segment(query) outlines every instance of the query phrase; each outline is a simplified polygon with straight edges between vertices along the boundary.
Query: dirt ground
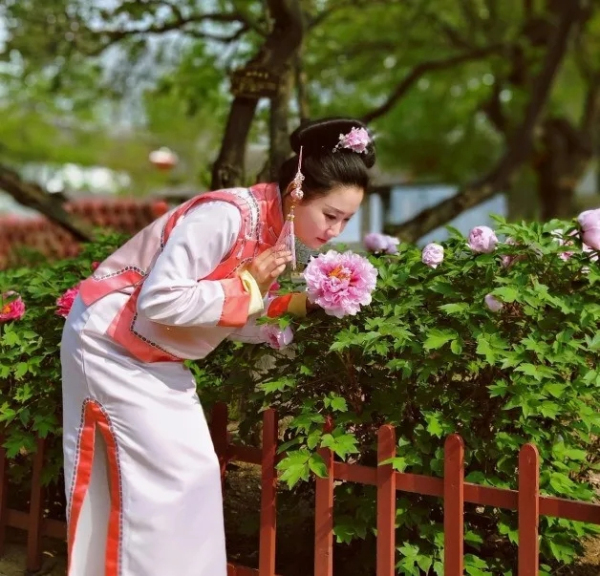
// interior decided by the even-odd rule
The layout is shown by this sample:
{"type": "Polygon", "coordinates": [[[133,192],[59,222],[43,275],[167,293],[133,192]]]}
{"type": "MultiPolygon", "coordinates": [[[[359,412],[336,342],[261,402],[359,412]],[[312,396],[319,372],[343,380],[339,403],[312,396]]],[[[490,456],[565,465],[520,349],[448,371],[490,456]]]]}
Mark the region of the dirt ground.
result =
{"type": "MultiPolygon", "coordinates": [[[[12,542],[7,546],[4,556],[0,560],[0,576],[25,576],[26,556],[26,549],[24,543],[12,542]]],[[[567,571],[561,571],[555,576],[600,576],[600,539],[590,542],[587,548],[586,555],[581,564],[567,571]]],[[[43,569],[36,575],[43,576],[66,576],[66,556],[60,546],[50,542],[46,546],[43,569]]]]}

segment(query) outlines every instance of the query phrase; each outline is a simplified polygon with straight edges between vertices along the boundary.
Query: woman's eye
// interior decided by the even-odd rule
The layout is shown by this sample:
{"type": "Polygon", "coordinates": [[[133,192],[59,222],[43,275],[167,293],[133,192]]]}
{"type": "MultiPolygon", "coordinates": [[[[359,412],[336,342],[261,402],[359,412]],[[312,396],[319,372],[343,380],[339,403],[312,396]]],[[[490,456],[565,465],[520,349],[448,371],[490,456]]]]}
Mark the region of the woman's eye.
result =
{"type": "Polygon", "coordinates": [[[325,215],[328,220],[335,220],[336,218],[336,216],[335,215],[327,214],[325,215]]]}

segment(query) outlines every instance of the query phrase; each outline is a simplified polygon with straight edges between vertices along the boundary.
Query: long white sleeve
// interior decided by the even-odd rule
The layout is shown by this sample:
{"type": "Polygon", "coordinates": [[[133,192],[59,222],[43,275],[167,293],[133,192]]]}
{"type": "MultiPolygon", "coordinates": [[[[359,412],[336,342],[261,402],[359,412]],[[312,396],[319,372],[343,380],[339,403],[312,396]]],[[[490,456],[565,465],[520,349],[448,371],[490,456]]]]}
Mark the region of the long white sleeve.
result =
{"type": "MultiPolygon", "coordinates": [[[[217,326],[221,320],[226,296],[223,281],[199,280],[210,274],[229,253],[235,244],[241,225],[241,214],[235,206],[226,202],[212,201],[201,205],[183,218],[175,227],[142,287],[137,304],[138,312],[150,320],[165,325],[186,327],[201,326],[217,326]]],[[[246,294],[255,291],[245,281],[246,294]]],[[[248,314],[259,311],[249,309],[248,314]]]]}

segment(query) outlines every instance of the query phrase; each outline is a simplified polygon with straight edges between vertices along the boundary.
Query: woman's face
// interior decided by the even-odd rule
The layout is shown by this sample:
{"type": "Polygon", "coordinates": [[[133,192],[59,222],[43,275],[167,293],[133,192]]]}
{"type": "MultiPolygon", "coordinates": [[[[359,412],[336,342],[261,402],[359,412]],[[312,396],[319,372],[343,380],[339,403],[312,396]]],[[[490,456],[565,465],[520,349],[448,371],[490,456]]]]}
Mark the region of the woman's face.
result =
{"type": "Polygon", "coordinates": [[[344,186],[340,185],[332,188],[326,195],[301,202],[295,209],[295,234],[308,248],[317,249],[333,239],[341,233],[352,216],[357,212],[364,197],[364,190],[357,186],[344,186]]]}

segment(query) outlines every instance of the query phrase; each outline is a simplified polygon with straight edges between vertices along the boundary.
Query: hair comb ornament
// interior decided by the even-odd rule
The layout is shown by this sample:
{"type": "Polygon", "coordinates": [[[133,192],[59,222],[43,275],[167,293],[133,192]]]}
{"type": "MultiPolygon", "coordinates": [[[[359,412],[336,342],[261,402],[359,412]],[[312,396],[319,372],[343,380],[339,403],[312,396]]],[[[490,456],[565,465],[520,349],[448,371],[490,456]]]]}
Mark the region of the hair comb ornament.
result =
{"type": "Polygon", "coordinates": [[[353,127],[348,133],[339,135],[339,141],[333,149],[333,153],[341,149],[349,149],[357,153],[367,153],[368,146],[371,140],[368,131],[364,128],[353,127]]]}
{"type": "Polygon", "coordinates": [[[304,180],[304,176],[301,171],[302,161],[302,147],[300,147],[298,166],[296,174],[292,182],[293,187],[290,193],[292,203],[281,233],[276,244],[278,248],[287,249],[292,253],[291,267],[294,272],[297,266],[295,243],[294,221],[295,215],[294,213],[296,205],[303,199],[304,195],[302,188],[302,184],[304,180]]]}

